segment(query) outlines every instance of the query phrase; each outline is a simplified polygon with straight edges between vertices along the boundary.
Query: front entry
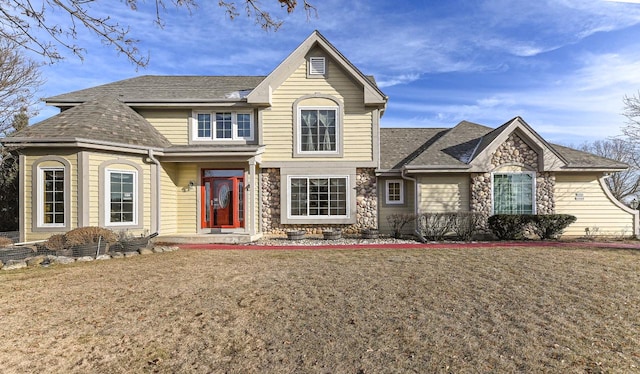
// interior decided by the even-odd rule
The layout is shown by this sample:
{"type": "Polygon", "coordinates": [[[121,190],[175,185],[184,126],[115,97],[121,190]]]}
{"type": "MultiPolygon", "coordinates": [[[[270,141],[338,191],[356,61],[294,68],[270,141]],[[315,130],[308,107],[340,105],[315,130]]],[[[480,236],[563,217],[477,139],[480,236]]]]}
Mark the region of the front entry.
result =
{"type": "Polygon", "coordinates": [[[202,215],[201,220],[202,224],[202,228],[237,228],[244,227],[244,171],[240,170],[203,170],[201,193],[202,209],[201,208],[202,215]]]}

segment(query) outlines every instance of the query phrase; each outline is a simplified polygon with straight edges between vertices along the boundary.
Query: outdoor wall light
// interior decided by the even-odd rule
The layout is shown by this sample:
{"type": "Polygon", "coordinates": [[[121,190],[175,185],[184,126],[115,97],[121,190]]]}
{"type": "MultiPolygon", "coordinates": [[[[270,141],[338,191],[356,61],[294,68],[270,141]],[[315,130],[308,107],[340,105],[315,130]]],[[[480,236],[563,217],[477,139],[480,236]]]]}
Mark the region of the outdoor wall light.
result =
{"type": "Polygon", "coordinates": [[[195,182],[193,181],[189,181],[188,188],[188,190],[190,190],[195,186],[195,182]]]}

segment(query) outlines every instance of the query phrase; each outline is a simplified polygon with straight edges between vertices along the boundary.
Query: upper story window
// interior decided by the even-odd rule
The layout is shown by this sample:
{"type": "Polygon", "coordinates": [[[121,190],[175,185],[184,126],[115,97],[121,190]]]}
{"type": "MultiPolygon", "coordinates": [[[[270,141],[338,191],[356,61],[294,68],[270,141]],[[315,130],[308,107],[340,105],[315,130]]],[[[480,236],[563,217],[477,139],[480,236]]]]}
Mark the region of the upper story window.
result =
{"type": "Polygon", "coordinates": [[[194,140],[253,140],[253,125],[252,114],[248,112],[198,112],[195,116],[196,128],[194,132],[194,140]]]}
{"type": "Polygon", "coordinates": [[[311,76],[318,76],[316,75],[324,76],[326,72],[326,59],[323,57],[311,57],[309,58],[308,67],[308,74],[311,76]]]}
{"type": "Polygon", "coordinates": [[[519,172],[515,173],[493,173],[493,214],[535,214],[535,175],[531,172],[519,172]]]}
{"type": "Polygon", "coordinates": [[[337,153],[338,113],[338,108],[305,108],[300,108],[298,138],[299,150],[300,153],[337,153]]]}

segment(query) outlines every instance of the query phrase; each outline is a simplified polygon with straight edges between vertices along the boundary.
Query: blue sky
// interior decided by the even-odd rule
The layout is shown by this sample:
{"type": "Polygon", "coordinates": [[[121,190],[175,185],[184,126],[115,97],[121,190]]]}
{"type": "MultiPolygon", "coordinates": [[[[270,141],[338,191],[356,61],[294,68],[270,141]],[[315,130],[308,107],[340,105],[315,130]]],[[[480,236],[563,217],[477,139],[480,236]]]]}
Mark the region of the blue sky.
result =
{"type": "MultiPolygon", "coordinates": [[[[47,81],[38,95],[45,97],[145,74],[174,75],[267,75],[314,30],[318,30],[364,73],[374,75],[382,89],[391,99],[381,125],[385,127],[452,127],[463,119],[495,128],[515,116],[521,116],[548,141],[570,146],[618,135],[626,120],[622,115],[624,95],[636,95],[640,87],[640,1],[572,0],[383,1],[379,0],[310,0],[317,8],[318,16],[308,19],[301,7],[290,15],[280,9],[275,0],[262,0],[262,4],[286,22],[278,32],[265,32],[250,19],[241,16],[231,22],[215,1],[203,1],[192,13],[169,6],[165,15],[166,25],[162,30],[153,24],[154,10],[147,1],[134,13],[122,2],[100,1],[94,8],[131,27],[130,36],[140,40],[139,48],[151,56],[148,68],[138,69],[110,48],[80,33],[80,42],[88,47],[84,62],[71,55],[63,62],[43,67],[42,74],[47,81]]],[[[54,115],[58,110],[42,106],[36,121],[54,115]]]]}

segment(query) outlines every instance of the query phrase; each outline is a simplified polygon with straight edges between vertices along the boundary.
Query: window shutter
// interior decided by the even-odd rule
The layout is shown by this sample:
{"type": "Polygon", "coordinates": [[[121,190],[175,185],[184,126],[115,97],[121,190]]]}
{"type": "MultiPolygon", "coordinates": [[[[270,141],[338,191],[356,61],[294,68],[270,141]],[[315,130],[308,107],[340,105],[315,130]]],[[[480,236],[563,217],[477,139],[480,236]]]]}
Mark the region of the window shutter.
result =
{"type": "Polygon", "coordinates": [[[309,74],[312,75],[324,75],[325,73],[325,58],[323,57],[311,57],[309,61],[309,74]]]}

